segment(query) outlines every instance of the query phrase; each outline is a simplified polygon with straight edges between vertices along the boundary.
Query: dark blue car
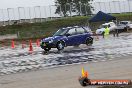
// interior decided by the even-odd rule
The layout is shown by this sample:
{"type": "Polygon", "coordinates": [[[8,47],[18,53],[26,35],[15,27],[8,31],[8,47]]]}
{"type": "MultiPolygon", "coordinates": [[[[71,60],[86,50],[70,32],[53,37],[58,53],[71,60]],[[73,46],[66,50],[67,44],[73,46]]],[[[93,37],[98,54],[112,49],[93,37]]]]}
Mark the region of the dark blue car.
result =
{"type": "Polygon", "coordinates": [[[93,43],[93,39],[90,32],[89,33],[89,28],[85,27],[76,26],[72,27],[68,27],[60,29],[51,37],[45,38],[41,40],[41,45],[40,45],[42,49],[45,49],[43,50],[48,51],[52,48],[57,48],[58,50],[62,50],[65,48],[63,47],[70,46],[77,46],[81,44],[92,45],[93,43]]]}

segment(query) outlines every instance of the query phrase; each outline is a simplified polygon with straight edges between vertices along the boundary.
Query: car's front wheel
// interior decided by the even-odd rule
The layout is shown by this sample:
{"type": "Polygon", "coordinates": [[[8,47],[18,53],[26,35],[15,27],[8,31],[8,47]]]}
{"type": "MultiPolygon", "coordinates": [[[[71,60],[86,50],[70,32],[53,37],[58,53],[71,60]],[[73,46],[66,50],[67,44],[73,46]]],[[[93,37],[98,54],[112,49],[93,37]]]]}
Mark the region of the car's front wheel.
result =
{"type": "Polygon", "coordinates": [[[87,46],[91,46],[93,43],[93,38],[90,37],[86,39],[86,44],[87,46]]]}
{"type": "Polygon", "coordinates": [[[63,41],[59,41],[59,43],[58,41],[56,46],[59,51],[64,49],[65,45],[63,41]]]}

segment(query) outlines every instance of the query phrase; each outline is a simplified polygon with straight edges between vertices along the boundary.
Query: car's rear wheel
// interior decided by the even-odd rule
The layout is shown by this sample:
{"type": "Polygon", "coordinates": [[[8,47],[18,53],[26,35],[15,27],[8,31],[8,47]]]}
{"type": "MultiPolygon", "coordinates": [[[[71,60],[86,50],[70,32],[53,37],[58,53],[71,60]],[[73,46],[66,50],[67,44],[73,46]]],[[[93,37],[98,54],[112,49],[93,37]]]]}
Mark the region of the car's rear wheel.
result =
{"type": "Polygon", "coordinates": [[[43,49],[46,51],[48,51],[52,49],[48,47],[47,47],[43,49]]]}
{"type": "Polygon", "coordinates": [[[64,49],[65,45],[66,44],[62,41],[57,42],[57,45],[56,46],[59,51],[64,49]]]}
{"type": "Polygon", "coordinates": [[[87,46],[91,46],[93,43],[93,38],[90,37],[86,39],[86,44],[87,46]]]}

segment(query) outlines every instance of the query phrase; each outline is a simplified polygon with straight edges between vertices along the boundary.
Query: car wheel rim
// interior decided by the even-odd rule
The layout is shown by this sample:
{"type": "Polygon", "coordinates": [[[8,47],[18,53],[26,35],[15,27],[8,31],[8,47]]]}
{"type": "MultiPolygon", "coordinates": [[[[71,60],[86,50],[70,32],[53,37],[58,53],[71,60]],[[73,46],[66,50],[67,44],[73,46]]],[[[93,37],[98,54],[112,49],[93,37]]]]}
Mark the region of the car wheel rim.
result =
{"type": "Polygon", "coordinates": [[[92,39],[90,38],[86,40],[86,45],[91,45],[92,39]]]}
{"type": "Polygon", "coordinates": [[[58,46],[59,49],[63,49],[63,44],[61,43],[59,43],[58,46]]]}

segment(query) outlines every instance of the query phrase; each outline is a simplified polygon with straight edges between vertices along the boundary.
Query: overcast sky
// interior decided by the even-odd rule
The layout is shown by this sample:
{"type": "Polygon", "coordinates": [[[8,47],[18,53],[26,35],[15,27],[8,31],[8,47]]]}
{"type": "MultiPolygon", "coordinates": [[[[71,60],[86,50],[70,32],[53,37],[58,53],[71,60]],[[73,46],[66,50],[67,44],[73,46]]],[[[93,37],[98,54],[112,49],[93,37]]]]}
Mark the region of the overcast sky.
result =
{"type": "MultiPolygon", "coordinates": [[[[0,9],[5,9],[5,8],[16,8],[16,7],[33,7],[33,6],[45,6],[46,5],[47,6],[47,5],[53,5],[55,0],[0,0],[0,9]]],[[[103,2],[103,1],[113,1],[113,0],[93,0],[97,2],[103,2]]],[[[114,1],[117,1],[117,0],[114,0],[114,1]]],[[[118,1],[119,1],[119,0],[118,1]]],[[[121,0],[120,0],[121,1],[121,0]]]]}
{"type": "Polygon", "coordinates": [[[23,7],[28,7],[39,6],[52,5],[54,4],[54,0],[0,0],[0,9],[9,8],[23,7]]]}
{"type": "MultiPolygon", "coordinates": [[[[25,19],[29,19],[30,17],[33,18],[40,18],[40,16],[44,18],[51,17],[56,17],[60,15],[56,14],[55,15],[56,7],[54,6],[50,6],[48,5],[52,5],[56,4],[53,2],[56,0],[0,0],[0,21],[3,20],[10,20],[8,19],[12,20],[25,19]],[[20,9],[19,8],[19,12],[17,7],[25,7],[20,9]],[[35,6],[41,6],[40,9],[37,7],[35,6]],[[14,8],[12,9],[6,9],[8,8],[14,8]],[[20,17],[19,15],[20,13],[20,17]]],[[[98,11],[102,11],[108,13],[114,13],[127,12],[131,11],[132,13],[132,9],[131,4],[132,6],[132,0],[129,0],[129,6],[127,0],[92,0],[95,2],[91,5],[93,6],[95,10],[94,9],[93,13],[97,13],[98,11]],[[111,2],[113,1],[120,1],[120,5],[119,6],[119,2],[111,2]],[[130,5],[130,9],[129,7],[130,5]]]]}

